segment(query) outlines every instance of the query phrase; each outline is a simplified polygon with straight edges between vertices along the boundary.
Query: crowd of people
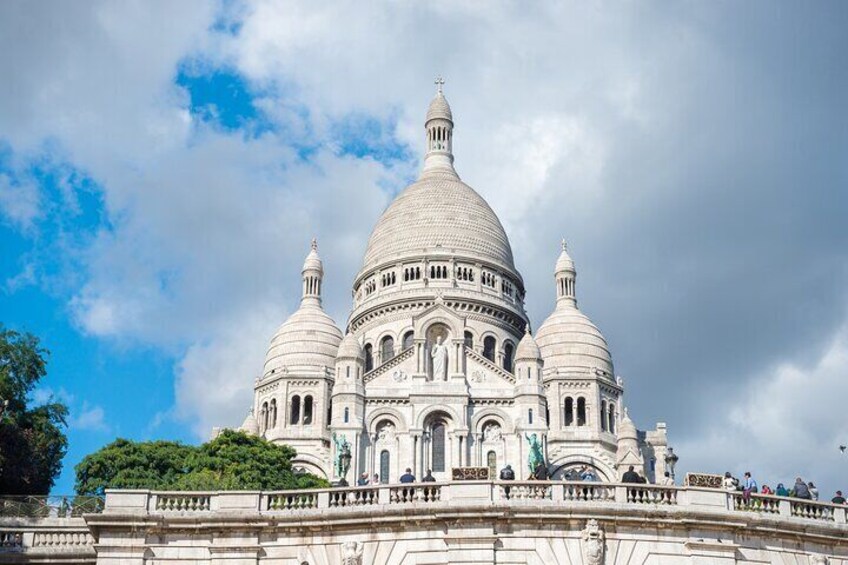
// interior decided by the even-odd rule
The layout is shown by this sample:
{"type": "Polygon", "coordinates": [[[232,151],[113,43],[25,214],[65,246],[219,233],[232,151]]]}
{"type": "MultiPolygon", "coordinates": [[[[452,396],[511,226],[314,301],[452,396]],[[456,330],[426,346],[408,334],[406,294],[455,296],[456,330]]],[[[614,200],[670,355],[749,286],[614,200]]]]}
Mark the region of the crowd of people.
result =
{"type": "MultiPolygon", "coordinates": [[[[725,473],[722,485],[727,491],[739,491],[743,493],[743,498],[747,503],[752,493],[796,498],[815,501],[819,501],[819,490],[812,481],[804,481],[801,477],[797,477],[791,488],[787,489],[784,483],[778,483],[774,489],[764,483],[761,488],[750,472],[745,472],[742,480],[735,477],[729,471],[725,473]]],[[[837,504],[845,504],[846,500],[841,490],[837,490],[831,502],[837,504]]]]}
{"type": "MultiPolygon", "coordinates": [[[[761,488],[750,472],[745,472],[742,479],[735,477],[728,470],[723,477],[722,486],[725,490],[741,492],[746,503],[750,501],[751,494],[755,493],[815,501],[819,501],[819,490],[812,481],[804,481],[801,477],[797,477],[791,489],[787,489],[783,483],[778,483],[774,489],[764,483],[761,488]]],[[[593,469],[587,465],[566,469],[562,476],[562,481],[575,482],[597,482],[601,480],[593,469]]],[[[636,471],[633,465],[621,477],[621,483],[645,484],[649,482],[645,476],[636,471]]],[[[544,481],[551,479],[547,466],[540,463],[527,479],[544,481]]],[[[376,473],[371,477],[366,473],[362,473],[356,482],[356,486],[381,485],[380,476],[376,473]]],[[[515,480],[516,476],[512,466],[508,464],[500,471],[498,478],[503,481],[515,480]]],[[[399,479],[399,483],[404,484],[415,483],[417,479],[410,468],[406,468],[404,473],[399,479]]],[[[675,482],[668,471],[655,483],[662,486],[672,486],[675,482]]],[[[830,502],[837,504],[846,504],[846,499],[841,490],[837,490],[830,502]]],[[[437,482],[430,469],[429,469],[420,482],[437,482]]],[[[336,486],[348,486],[347,482],[342,479],[336,486]]]]}

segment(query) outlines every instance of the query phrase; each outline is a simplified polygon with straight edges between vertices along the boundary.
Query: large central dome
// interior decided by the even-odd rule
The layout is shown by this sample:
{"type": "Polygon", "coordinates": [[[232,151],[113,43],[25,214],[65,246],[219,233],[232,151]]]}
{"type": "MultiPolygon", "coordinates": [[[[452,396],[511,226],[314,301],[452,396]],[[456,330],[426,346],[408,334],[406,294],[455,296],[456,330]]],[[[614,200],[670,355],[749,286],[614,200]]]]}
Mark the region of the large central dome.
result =
{"type": "Polygon", "coordinates": [[[372,232],[364,258],[363,270],[411,256],[442,252],[494,264],[514,271],[513,255],[506,233],[494,212],[480,195],[454,175],[439,173],[432,173],[423,177],[405,189],[385,211],[372,232]]]}

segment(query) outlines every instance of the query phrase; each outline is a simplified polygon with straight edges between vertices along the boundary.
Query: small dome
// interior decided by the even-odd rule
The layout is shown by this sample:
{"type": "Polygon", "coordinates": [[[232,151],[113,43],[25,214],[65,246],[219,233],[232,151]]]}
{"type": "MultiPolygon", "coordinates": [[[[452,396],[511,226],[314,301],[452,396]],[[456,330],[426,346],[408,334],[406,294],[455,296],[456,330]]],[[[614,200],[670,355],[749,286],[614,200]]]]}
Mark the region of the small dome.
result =
{"type": "Polygon", "coordinates": [[[536,338],[546,369],[574,369],[582,371],[602,370],[611,380],[614,374],[612,359],[605,338],[589,318],[580,311],[572,301],[560,301],[554,311],[537,331],[536,338]]]}
{"type": "Polygon", "coordinates": [[[342,341],[339,347],[337,358],[345,358],[364,359],[364,354],[362,348],[357,338],[351,333],[347,333],[347,334],[342,341]]]}
{"type": "Polygon", "coordinates": [[[343,336],[336,324],[323,310],[318,303],[304,302],[292,316],[281,325],[273,337],[266,356],[264,371],[265,376],[284,369],[291,370],[295,368],[318,369],[334,366],[337,353],[343,336]]]}
{"type": "Polygon", "coordinates": [[[313,238],[311,245],[311,249],[304,262],[302,272],[311,271],[317,271],[323,274],[323,264],[318,253],[317,240],[313,238]]]}
{"type": "Polygon", "coordinates": [[[452,112],[448,102],[441,91],[439,90],[429,106],[426,117],[425,123],[434,119],[444,119],[452,122],[452,112]]]}
{"type": "Polygon", "coordinates": [[[516,361],[526,360],[533,361],[537,361],[542,359],[541,353],[536,341],[530,333],[528,324],[525,334],[517,346],[515,357],[516,361]]]}
{"type": "Polygon", "coordinates": [[[555,273],[568,272],[576,273],[574,262],[567,251],[567,245],[564,239],[562,242],[562,250],[555,267],[555,273]]]}
{"type": "Polygon", "coordinates": [[[248,413],[243,423],[238,430],[244,433],[250,435],[258,436],[260,432],[258,424],[251,409],[248,413]]]}
{"type": "Polygon", "coordinates": [[[618,435],[620,439],[638,439],[638,431],[633,421],[629,416],[627,408],[625,408],[622,419],[619,425],[619,430],[618,435]]]}

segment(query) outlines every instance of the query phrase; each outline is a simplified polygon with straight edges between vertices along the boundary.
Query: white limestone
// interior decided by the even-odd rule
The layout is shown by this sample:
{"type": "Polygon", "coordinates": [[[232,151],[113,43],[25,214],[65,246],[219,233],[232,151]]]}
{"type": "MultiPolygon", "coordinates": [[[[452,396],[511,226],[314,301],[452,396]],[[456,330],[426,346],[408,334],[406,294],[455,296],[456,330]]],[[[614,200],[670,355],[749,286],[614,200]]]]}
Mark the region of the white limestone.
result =
{"type": "Polygon", "coordinates": [[[528,476],[529,437],[540,437],[550,472],[558,479],[567,469],[588,466],[606,481],[619,479],[622,461],[634,464],[651,481],[665,470],[666,431],[663,425],[633,443],[632,432],[622,437],[623,385],[614,375],[612,358],[602,333],[577,306],[575,291],[576,268],[564,245],[555,266],[556,308],[533,337],[524,307],[525,290],[505,229],[484,199],[460,179],[453,165],[453,115],[440,82],[425,119],[426,150],[422,175],[388,206],[371,234],[360,271],[352,285],[353,307],[343,334],[320,307],[324,269],[315,242],[305,262],[302,307],[273,336],[262,376],[255,384],[254,422],[248,417],[241,429],[297,448],[296,466],[335,481],[332,432],[345,437],[352,447],[351,482],[361,474],[380,474],[383,481],[395,481],[407,466],[420,478],[431,467],[438,479],[448,478],[452,467],[486,466],[495,472],[510,463],[521,478],[528,476]]]}

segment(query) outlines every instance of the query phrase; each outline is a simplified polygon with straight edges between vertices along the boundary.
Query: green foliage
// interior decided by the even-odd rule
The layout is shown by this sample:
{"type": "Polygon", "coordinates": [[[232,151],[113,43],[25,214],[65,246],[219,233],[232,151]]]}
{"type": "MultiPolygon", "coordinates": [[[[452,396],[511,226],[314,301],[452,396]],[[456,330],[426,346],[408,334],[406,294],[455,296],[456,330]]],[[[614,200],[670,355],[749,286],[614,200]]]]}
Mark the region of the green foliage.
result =
{"type": "Polygon", "coordinates": [[[291,447],[276,445],[263,439],[227,429],[216,438],[199,446],[189,446],[174,442],[136,442],[120,439],[83,459],[77,467],[76,492],[81,495],[102,494],[106,488],[139,488],[165,490],[275,490],[324,487],[329,485],[326,481],[310,474],[294,474],[291,462],[296,453],[291,447]]]}
{"type": "Polygon", "coordinates": [[[67,406],[60,402],[51,401],[40,406],[30,407],[28,401],[29,396],[46,373],[46,357],[49,353],[41,347],[37,337],[5,329],[0,326],[0,398],[10,401],[0,421],[0,494],[47,494],[61,469],[61,462],[67,450],[67,440],[64,433],[68,411],[67,406]]]}

